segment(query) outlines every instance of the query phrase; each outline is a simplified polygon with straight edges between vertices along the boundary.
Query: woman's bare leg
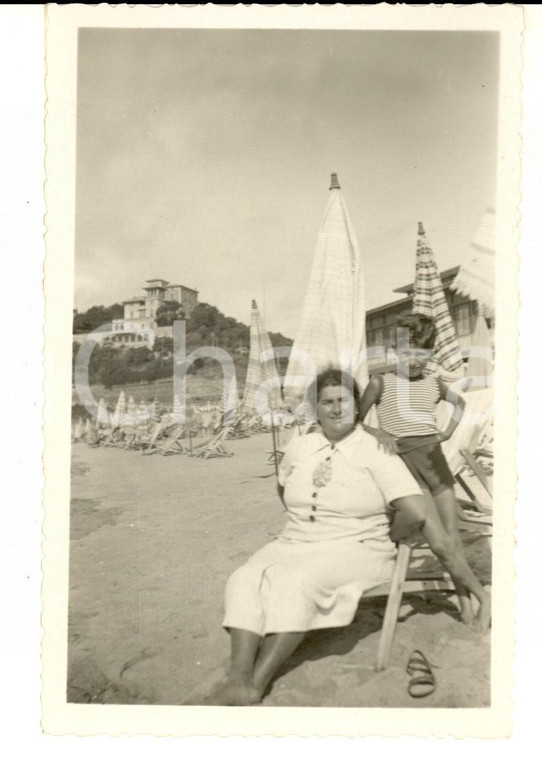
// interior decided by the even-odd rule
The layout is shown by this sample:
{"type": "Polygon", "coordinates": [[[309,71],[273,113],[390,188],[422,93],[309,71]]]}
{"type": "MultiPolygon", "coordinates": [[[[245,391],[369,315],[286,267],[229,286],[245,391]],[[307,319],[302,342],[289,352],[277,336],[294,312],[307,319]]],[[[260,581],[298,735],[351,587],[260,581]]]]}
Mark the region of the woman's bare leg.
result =
{"type": "Polygon", "coordinates": [[[256,689],[260,695],[260,701],[268,685],[281,666],[293,653],[302,641],[305,636],[305,632],[283,632],[285,633],[268,634],[264,639],[255,664],[253,682],[256,689]]]}
{"type": "Polygon", "coordinates": [[[259,692],[255,687],[253,679],[254,673],[254,665],[262,640],[260,635],[247,630],[232,628],[230,632],[231,658],[230,670],[226,681],[220,686],[205,700],[204,704],[213,705],[245,705],[254,704],[260,701],[259,692]]]}
{"type": "Polygon", "coordinates": [[[470,568],[463,553],[458,550],[452,537],[447,534],[435,505],[431,503],[421,532],[432,550],[451,575],[456,588],[463,586],[478,599],[480,606],[475,620],[473,624],[476,630],[483,632],[487,631],[490,625],[491,617],[491,599],[470,568]]]}

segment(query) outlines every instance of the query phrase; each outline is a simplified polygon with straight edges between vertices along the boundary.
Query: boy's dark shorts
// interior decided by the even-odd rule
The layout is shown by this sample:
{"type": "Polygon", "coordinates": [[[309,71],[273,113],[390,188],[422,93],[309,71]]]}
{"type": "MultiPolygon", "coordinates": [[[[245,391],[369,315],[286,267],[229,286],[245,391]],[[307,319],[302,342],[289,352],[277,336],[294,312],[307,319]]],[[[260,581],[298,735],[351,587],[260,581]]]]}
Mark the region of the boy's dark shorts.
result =
{"type": "Polygon", "coordinates": [[[397,438],[398,453],[420,486],[429,490],[432,494],[436,495],[445,490],[454,487],[454,478],[450,470],[437,437],[433,435],[427,436],[397,438]]]}

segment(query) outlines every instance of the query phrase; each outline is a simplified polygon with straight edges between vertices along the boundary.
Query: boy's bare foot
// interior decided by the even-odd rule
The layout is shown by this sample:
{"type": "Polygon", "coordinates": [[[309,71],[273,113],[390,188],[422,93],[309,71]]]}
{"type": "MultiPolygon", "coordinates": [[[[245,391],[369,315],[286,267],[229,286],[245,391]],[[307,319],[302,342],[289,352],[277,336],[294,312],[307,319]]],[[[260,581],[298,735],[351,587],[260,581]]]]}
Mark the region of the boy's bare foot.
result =
{"type": "Polygon", "coordinates": [[[484,587],[484,596],[479,600],[479,608],[475,618],[475,630],[480,633],[487,633],[491,625],[491,600],[490,587],[484,587]]]}
{"type": "Polygon", "coordinates": [[[458,595],[458,601],[460,610],[460,614],[463,622],[468,628],[473,628],[475,618],[471,601],[470,597],[467,595],[458,595]]]}

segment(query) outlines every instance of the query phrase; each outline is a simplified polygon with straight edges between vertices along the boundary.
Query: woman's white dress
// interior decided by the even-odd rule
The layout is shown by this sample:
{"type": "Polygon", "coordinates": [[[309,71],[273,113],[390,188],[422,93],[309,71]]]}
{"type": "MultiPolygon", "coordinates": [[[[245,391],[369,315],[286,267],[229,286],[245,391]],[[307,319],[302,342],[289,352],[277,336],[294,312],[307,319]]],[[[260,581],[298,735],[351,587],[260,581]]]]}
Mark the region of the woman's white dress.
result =
{"type": "Polygon", "coordinates": [[[352,621],[363,592],[388,580],[391,576],[396,549],[389,537],[390,514],[389,503],[401,497],[421,494],[420,489],[399,457],[388,454],[379,448],[376,439],[358,426],[352,433],[334,445],[320,432],[294,437],[288,445],[279,470],[279,481],[284,487],[287,522],[282,534],[259,550],[242,566],[231,575],[226,586],[224,627],[249,630],[259,634],[299,631],[348,625],[352,621]]]}

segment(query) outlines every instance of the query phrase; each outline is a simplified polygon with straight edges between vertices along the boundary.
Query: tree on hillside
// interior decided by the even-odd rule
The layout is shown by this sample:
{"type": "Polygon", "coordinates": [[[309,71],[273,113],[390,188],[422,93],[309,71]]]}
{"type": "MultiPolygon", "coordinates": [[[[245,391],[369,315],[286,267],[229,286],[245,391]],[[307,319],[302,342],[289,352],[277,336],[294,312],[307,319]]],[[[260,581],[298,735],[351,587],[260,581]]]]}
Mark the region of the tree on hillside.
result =
{"type": "Polygon", "coordinates": [[[173,342],[173,338],[168,336],[160,336],[156,337],[153,345],[153,351],[155,355],[168,355],[172,353],[174,346],[173,342]]]}
{"type": "Polygon", "coordinates": [[[115,319],[119,319],[123,317],[124,313],[124,308],[122,304],[116,303],[109,307],[99,306],[94,306],[90,308],[85,312],[75,313],[73,319],[73,333],[76,334],[91,332],[99,327],[110,323],[115,319]]]}
{"type": "Polygon", "coordinates": [[[171,326],[175,320],[181,320],[185,319],[185,313],[180,303],[176,301],[166,301],[157,309],[155,317],[157,326],[171,326]]]}

